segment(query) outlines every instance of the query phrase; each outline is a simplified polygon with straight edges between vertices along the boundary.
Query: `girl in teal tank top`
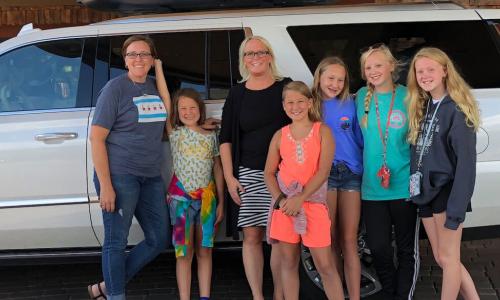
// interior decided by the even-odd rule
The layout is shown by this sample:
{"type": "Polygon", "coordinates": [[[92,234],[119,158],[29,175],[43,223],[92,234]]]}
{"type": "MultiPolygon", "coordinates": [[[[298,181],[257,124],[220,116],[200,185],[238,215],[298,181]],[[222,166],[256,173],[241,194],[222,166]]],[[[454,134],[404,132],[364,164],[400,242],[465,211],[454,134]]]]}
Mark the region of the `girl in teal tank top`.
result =
{"type": "Polygon", "coordinates": [[[375,44],[361,54],[361,75],[368,85],[358,90],[356,100],[357,114],[364,140],[363,159],[364,168],[361,188],[362,214],[366,227],[368,245],[372,252],[375,268],[383,287],[384,299],[412,299],[418,271],[418,224],[416,208],[412,203],[404,201],[409,197],[408,187],[410,160],[410,147],[407,141],[408,124],[407,109],[404,101],[407,93],[406,87],[396,84],[398,62],[385,44],[375,44]],[[394,251],[392,245],[393,227],[396,239],[398,263],[396,267],[393,261],[394,251]]]}

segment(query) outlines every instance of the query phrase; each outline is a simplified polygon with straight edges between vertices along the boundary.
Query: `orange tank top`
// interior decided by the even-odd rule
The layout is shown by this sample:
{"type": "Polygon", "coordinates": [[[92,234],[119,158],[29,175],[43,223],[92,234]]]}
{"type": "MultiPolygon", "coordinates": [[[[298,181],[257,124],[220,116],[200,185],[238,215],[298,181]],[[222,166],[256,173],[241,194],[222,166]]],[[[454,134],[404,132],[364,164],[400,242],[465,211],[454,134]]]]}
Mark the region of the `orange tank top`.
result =
{"type": "Polygon", "coordinates": [[[320,155],[321,149],[320,122],[316,122],[307,136],[300,140],[295,140],[292,135],[290,129],[290,124],[281,129],[280,151],[281,161],[279,167],[279,175],[285,184],[288,185],[294,181],[298,182],[304,187],[310,179],[311,179],[318,169],[320,155]]]}

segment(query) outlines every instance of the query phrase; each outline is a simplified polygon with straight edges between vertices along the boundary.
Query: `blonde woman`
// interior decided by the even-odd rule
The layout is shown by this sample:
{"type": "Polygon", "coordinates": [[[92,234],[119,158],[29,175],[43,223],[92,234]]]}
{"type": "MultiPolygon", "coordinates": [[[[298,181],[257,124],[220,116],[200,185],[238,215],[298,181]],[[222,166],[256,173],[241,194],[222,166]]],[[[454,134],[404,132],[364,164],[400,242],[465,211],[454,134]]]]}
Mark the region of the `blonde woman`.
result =
{"type": "Polygon", "coordinates": [[[415,205],[405,200],[409,197],[408,180],[410,173],[410,147],[407,139],[408,125],[407,110],[404,100],[407,94],[406,87],[396,84],[398,63],[387,46],[383,44],[375,44],[362,53],[360,61],[362,77],[368,84],[357,92],[357,113],[364,139],[363,162],[364,167],[361,192],[362,204],[362,214],[366,227],[368,245],[373,255],[375,267],[383,288],[384,299],[412,299],[419,266],[418,243],[418,232],[419,224],[415,205]],[[394,249],[392,245],[393,227],[395,236],[396,245],[397,268],[394,263],[394,249]]]}
{"type": "MultiPolygon", "coordinates": [[[[242,43],[239,52],[239,66],[242,82],[231,89],[227,98],[223,109],[220,139],[220,152],[227,188],[230,195],[228,217],[233,226],[233,233],[237,233],[236,227],[243,230],[243,260],[245,271],[254,299],[259,300],[264,299],[262,289],[264,260],[262,242],[266,231],[267,217],[271,201],[271,197],[264,182],[264,169],[269,145],[274,132],[291,122],[283,110],[282,101],[282,93],[284,85],[292,80],[279,75],[275,62],[275,57],[269,42],[263,38],[258,36],[247,37],[242,43]]],[[[277,253],[273,251],[271,255],[271,265],[275,288],[275,299],[282,299],[282,291],[280,284],[276,257],[277,253]]]]}
{"type": "Polygon", "coordinates": [[[358,228],[361,210],[361,202],[360,198],[361,180],[363,170],[362,157],[363,139],[356,113],[355,102],[349,92],[349,77],[347,65],[338,57],[326,57],[318,65],[314,74],[314,79],[312,91],[313,96],[321,108],[323,121],[331,130],[336,142],[335,154],[328,180],[327,200],[330,212],[333,243],[339,263],[338,269],[342,270],[340,263],[340,252],[344,259],[344,268],[345,278],[350,300],[360,299],[360,289],[361,267],[358,251],[358,228]]]}
{"type": "Polygon", "coordinates": [[[470,205],[475,183],[476,157],[476,134],[480,121],[478,105],[471,93],[468,85],[458,73],[447,54],[436,48],[423,48],[414,57],[411,64],[408,77],[409,118],[410,127],[409,140],[411,144],[411,176],[410,189],[412,201],[417,205],[436,260],[443,270],[443,279],[441,291],[441,299],[456,299],[460,293],[464,299],[480,299],[470,275],[460,261],[460,244],[466,211],[472,210],[470,205]]]}

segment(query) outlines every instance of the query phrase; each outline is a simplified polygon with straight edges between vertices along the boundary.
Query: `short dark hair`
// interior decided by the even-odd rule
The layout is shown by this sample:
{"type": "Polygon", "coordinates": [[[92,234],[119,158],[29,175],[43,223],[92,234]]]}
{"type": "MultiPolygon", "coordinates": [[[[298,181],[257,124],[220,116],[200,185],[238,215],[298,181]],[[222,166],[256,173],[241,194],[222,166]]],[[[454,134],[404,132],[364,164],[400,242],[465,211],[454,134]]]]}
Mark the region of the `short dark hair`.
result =
{"type": "Polygon", "coordinates": [[[153,41],[149,36],[145,35],[133,35],[129,37],[128,37],[123,44],[122,49],[122,56],[125,60],[127,48],[134,42],[141,41],[145,42],[148,46],[149,46],[152,57],[155,58],[157,57],[157,54],[155,46],[153,41]]]}
{"type": "Polygon", "coordinates": [[[182,88],[174,93],[172,109],[171,124],[174,129],[180,126],[185,126],[180,120],[178,111],[179,101],[180,97],[186,97],[192,99],[197,103],[200,113],[200,117],[197,123],[198,125],[202,125],[205,121],[206,116],[206,112],[205,105],[202,99],[200,94],[195,90],[191,88],[182,88]]]}

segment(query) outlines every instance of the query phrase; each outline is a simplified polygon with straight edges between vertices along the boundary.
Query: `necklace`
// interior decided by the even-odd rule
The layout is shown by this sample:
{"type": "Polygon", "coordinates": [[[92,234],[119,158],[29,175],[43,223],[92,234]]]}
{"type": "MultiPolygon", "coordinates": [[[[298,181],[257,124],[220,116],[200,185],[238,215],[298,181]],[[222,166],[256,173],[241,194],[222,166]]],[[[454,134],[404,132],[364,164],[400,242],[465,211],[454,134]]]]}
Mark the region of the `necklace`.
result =
{"type": "Polygon", "coordinates": [[[142,95],[146,95],[146,82],[142,83],[138,82],[136,82],[129,77],[128,77],[129,79],[132,83],[135,89],[142,95]]]}

